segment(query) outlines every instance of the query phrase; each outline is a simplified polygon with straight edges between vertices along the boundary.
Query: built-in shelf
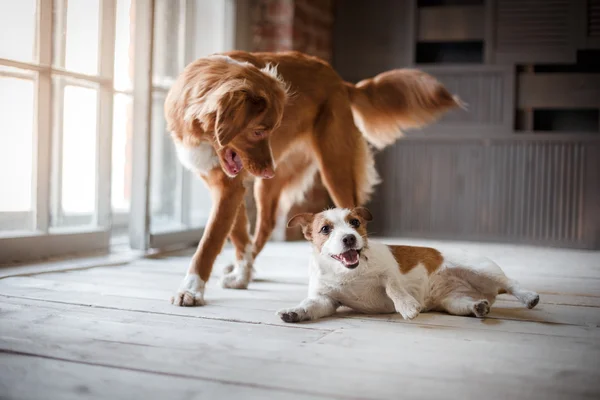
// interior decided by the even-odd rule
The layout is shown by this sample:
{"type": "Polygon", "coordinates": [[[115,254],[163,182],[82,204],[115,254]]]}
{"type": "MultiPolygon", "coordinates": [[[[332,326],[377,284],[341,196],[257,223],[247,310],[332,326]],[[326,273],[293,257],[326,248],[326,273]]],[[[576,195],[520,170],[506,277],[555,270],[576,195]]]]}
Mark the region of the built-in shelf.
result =
{"type": "Polygon", "coordinates": [[[418,9],[417,32],[417,42],[450,42],[473,41],[483,41],[485,34],[485,11],[483,5],[468,5],[466,6],[448,6],[426,7],[418,9]]]}
{"type": "Polygon", "coordinates": [[[437,42],[417,43],[416,48],[416,64],[479,64],[484,62],[484,45],[483,41],[464,41],[462,42],[437,42]]]}
{"type": "Polygon", "coordinates": [[[598,109],[538,109],[533,111],[533,130],[541,132],[587,132],[600,134],[600,113],[598,109]]]}

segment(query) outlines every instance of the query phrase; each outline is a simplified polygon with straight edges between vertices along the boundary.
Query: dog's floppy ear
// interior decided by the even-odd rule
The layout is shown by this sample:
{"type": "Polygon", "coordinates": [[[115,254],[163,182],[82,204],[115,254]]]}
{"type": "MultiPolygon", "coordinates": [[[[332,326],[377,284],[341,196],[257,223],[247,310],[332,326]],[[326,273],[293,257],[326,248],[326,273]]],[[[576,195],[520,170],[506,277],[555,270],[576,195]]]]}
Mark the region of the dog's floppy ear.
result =
{"type": "Polygon", "coordinates": [[[252,96],[250,93],[244,90],[238,90],[224,94],[219,100],[216,113],[215,130],[215,135],[217,142],[220,147],[224,147],[234,139],[236,135],[246,128],[252,120],[266,109],[266,101],[264,98],[252,96]]]}
{"type": "Polygon", "coordinates": [[[287,226],[289,228],[295,227],[299,225],[302,227],[302,231],[306,239],[310,241],[311,239],[311,226],[314,218],[314,214],[310,213],[303,213],[294,216],[288,221],[287,226]]]}
{"type": "Polygon", "coordinates": [[[365,221],[368,222],[372,221],[373,219],[371,212],[365,207],[357,207],[353,209],[353,212],[365,221]]]}

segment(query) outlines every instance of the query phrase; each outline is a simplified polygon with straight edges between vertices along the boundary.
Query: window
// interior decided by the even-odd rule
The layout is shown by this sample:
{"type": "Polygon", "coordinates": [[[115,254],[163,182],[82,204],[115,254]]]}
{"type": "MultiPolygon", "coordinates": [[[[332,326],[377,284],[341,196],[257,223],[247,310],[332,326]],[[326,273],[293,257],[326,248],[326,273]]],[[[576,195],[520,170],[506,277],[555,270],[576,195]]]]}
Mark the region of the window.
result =
{"type": "Polygon", "coordinates": [[[183,67],[198,56],[226,49],[224,30],[232,29],[232,0],[205,1],[201,0],[0,0],[0,84],[0,263],[108,249],[111,235],[129,233],[133,247],[144,249],[198,240],[210,210],[210,199],[201,182],[182,168],[175,156],[173,145],[166,131],[162,107],[169,87],[183,67]],[[195,37],[212,38],[199,46],[195,37]],[[207,19],[224,23],[201,24],[207,19]]]}

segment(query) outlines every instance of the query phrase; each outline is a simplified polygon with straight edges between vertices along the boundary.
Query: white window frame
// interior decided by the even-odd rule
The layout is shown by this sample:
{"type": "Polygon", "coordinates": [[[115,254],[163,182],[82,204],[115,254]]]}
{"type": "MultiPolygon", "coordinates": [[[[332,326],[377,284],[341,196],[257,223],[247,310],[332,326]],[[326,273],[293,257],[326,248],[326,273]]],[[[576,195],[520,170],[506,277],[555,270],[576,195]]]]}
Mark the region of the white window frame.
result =
{"type": "MultiPolygon", "coordinates": [[[[176,195],[175,199],[176,217],[174,224],[159,230],[151,230],[152,211],[150,207],[150,179],[152,168],[160,168],[156,160],[152,160],[151,154],[152,136],[152,112],[153,100],[156,93],[166,95],[174,81],[173,77],[154,76],[153,62],[154,40],[157,33],[154,25],[155,1],[144,4],[143,12],[138,8],[135,15],[141,19],[136,20],[135,45],[135,60],[144,60],[136,63],[134,89],[134,115],[132,192],[130,220],[130,244],[132,248],[144,250],[152,248],[163,248],[175,245],[194,243],[199,240],[203,232],[203,228],[190,228],[189,202],[190,198],[190,175],[178,162],[176,166],[176,195]]],[[[193,0],[182,0],[178,20],[178,50],[177,71],[182,71],[185,66],[194,59],[195,4],[193,0]]]]}
{"type": "MultiPolygon", "coordinates": [[[[97,75],[89,75],[65,69],[63,62],[53,66],[52,51],[61,51],[61,43],[53,43],[54,34],[53,7],[59,5],[58,10],[64,10],[64,0],[37,0],[36,41],[37,62],[25,62],[0,58],[0,66],[11,67],[16,69],[0,70],[0,76],[32,80],[35,84],[33,167],[33,208],[32,217],[24,221],[22,213],[0,213],[0,222],[5,226],[19,222],[32,222],[33,231],[3,231],[0,235],[0,263],[29,260],[68,254],[108,250],[110,236],[111,202],[110,196],[112,123],[114,50],[116,19],[116,0],[101,0],[100,5],[98,45],[99,53],[99,69],[97,75]],[[51,208],[60,203],[60,185],[50,185],[53,178],[59,182],[61,169],[60,140],[63,131],[56,124],[61,123],[63,117],[55,111],[62,106],[62,101],[54,108],[52,82],[54,76],[75,86],[92,87],[98,91],[97,102],[96,190],[95,211],[92,225],[87,227],[51,227],[51,208]]],[[[58,12],[57,28],[62,29],[64,21],[58,12]]]]}
{"type": "MultiPolygon", "coordinates": [[[[145,5],[144,15],[136,14],[141,19],[136,21],[136,33],[135,56],[136,62],[134,90],[134,108],[132,193],[130,221],[130,244],[132,248],[143,250],[193,244],[198,242],[202,235],[203,228],[191,227],[190,203],[191,179],[197,179],[177,162],[176,207],[176,219],[174,224],[159,230],[151,230],[152,211],[150,207],[150,180],[152,168],[159,167],[150,156],[151,152],[152,96],[156,92],[167,93],[173,81],[173,77],[168,78],[154,76],[152,64],[145,64],[153,59],[153,44],[155,1],[145,5]],[[138,63],[141,56],[144,60],[138,63]]],[[[207,7],[208,13],[200,15],[209,19],[207,25],[197,19],[195,0],[183,0],[179,21],[179,50],[178,72],[198,56],[205,55],[214,52],[232,49],[234,45],[235,0],[213,0],[202,5],[207,7]]]]}
{"type": "MultiPolygon", "coordinates": [[[[152,97],[154,93],[166,93],[174,80],[153,78],[153,48],[155,0],[135,0],[134,64],[133,90],[119,90],[114,88],[114,72],[116,17],[116,0],[100,0],[101,8],[99,18],[99,67],[97,76],[67,70],[64,66],[64,42],[53,43],[55,30],[64,27],[65,13],[56,13],[57,21],[53,21],[54,5],[63,5],[69,0],[37,0],[36,62],[25,62],[0,58],[0,65],[17,69],[0,70],[0,77],[14,77],[35,82],[34,158],[32,185],[32,212],[0,213],[0,263],[29,261],[42,258],[109,250],[112,229],[123,230],[128,224],[130,245],[134,249],[162,248],[199,242],[204,228],[191,227],[190,196],[192,179],[196,179],[177,162],[176,209],[175,224],[161,231],[151,231],[150,186],[150,168],[158,168],[151,159],[152,97]],[[92,226],[77,226],[79,215],[61,215],[60,175],[61,171],[62,100],[55,105],[53,79],[58,76],[70,85],[92,87],[97,91],[96,206],[92,226]],[[119,93],[132,96],[133,104],[131,194],[130,211],[112,210],[111,197],[112,129],[114,96],[119,93]],[[62,223],[74,227],[54,227],[50,217],[61,218],[62,223]],[[31,231],[2,230],[20,226],[34,227],[31,231]],[[58,65],[53,64],[53,51],[58,61],[58,65]]],[[[201,5],[207,8],[208,12],[196,13],[196,0],[182,0],[182,5],[179,17],[179,71],[199,55],[232,49],[234,44],[235,0],[212,0],[201,5]]]]}

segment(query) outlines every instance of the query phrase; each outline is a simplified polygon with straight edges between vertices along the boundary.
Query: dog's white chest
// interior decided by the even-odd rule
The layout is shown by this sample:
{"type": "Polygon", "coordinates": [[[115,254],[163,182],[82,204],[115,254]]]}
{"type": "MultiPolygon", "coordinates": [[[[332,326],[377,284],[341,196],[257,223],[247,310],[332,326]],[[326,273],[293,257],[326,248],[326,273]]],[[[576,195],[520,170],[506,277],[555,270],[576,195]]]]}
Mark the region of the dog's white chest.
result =
{"type": "Polygon", "coordinates": [[[381,277],[374,275],[364,275],[357,279],[341,281],[332,277],[321,276],[318,282],[318,291],[333,298],[344,306],[349,307],[359,312],[368,313],[386,313],[394,311],[394,304],[387,295],[383,286],[381,277]]]}
{"type": "Polygon", "coordinates": [[[175,147],[178,159],[179,159],[183,166],[195,173],[205,175],[219,164],[218,157],[213,147],[208,143],[203,142],[199,146],[189,147],[183,145],[179,143],[175,143],[175,147]]]}

